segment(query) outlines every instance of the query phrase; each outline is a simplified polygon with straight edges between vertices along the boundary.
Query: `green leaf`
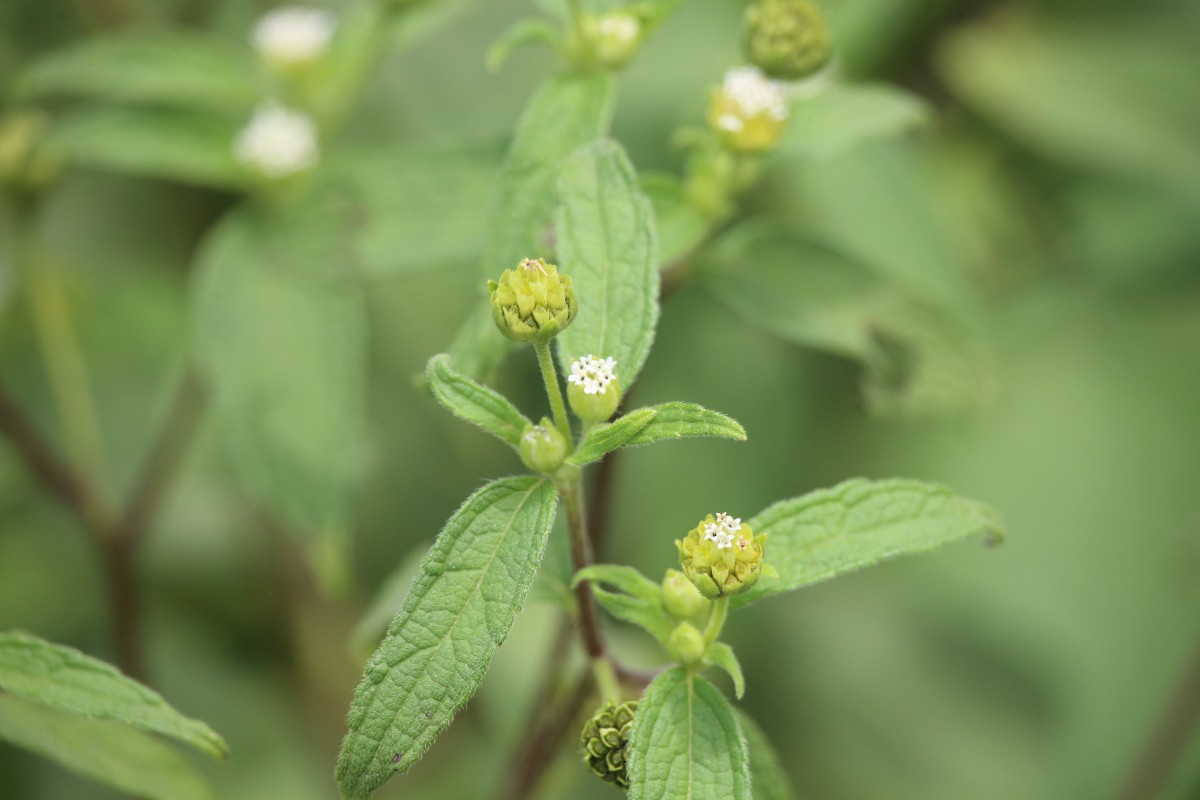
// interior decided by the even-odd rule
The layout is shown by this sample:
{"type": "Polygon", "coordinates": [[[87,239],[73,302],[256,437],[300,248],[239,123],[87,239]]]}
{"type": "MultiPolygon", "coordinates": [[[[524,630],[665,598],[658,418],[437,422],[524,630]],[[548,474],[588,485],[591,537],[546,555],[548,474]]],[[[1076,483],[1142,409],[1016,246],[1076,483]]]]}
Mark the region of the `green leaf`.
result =
{"type": "Polygon", "coordinates": [[[761,581],[751,591],[732,597],[733,606],[742,606],[771,595],[798,589],[900,556],[927,552],[967,537],[981,535],[992,541],[1002,538],[1003,528],[998,513],[984,504],[958,496],[943,486],[902,479],[875,481],[853,479],[837,486],[774,504],[746,523],[758,534],[768,534],[765,561],[779,573],[779,579],[761,581]]]}
{"type": "Polygon", "coordinates": [[[51,643],[23,632],[0,632],[0,691],[67,713],[90,718],[120,722],[139,729],[169,736],[218,758],[226,758],[229,748],[222,738],[205,723],[183,716],[151,689],[121,674],[115,667],[72,648],[51,643]]]}
{"type": "Polygon", "coordinates": [[[699,437],[722,438],[743,441],[747,438],[745,430],[738,422],[727,416],[692,403],[680,402],[672,402],[646,408],[656,412],[650,422],[626,442],[624,446],[639,446],[666,440],[699,437]]]}
{"type": "Polygon", "coordinates": [[[448,354],[455,369],[464,375],[484,383],[493,383],[501,365],[510,351],[512,343],[496,329],[489,301],[484,297],[473,308],[451,343],[448,354]]]}
{"type": "Polygon", "coordinates": [[[654,174],[641,176],[641,188],[652,203],[659,246],[659,269],[666,269],[693,253],[705,240],[709,233],[709,221],[699,213],[688,199],[677,177],[667,174],[654,174]]]}
{"type": "Polygon", "coordinates": [[[426,373],[430,388],[438,402],[455,415],[491,433],[515,448],[519,446],[521,434],[531,423],[510,401],[498,392],[475,382],[451,368],[449,354],[439,354],[428,361],[426,373]]]}
{"type": "Polygon", "coordinates": [[[543,18],[533,17],[516,21],[488,48],[486,59],[487,69],[492,72],[498,72],[514,50],[525,45],[540,43],[548,44],[557,51],[560,47],[560,31],[552,24],[543,18]]]}
{"type": "Polygon", "coordinates": [[[224,119],[188,112],[96,108],[74,112],[58,121],[45,140],[47,149],[78,165],[141,177],[160,178],[219,188],[236,188],[244,184],[245,174],[235,157],[233,145],[238,129],[237,124],[224,119]]]}
{"type": "Polygon", "coordinates": [[[990,384],[972,332],[951,308],[919,294],[916,288],[885,272],[871,268],[809,238],[762,225],[735,228],[709,249],[700,271],[701,286],[745,320],[789,341],[857,360],[864,366],[863,396],[871,412],[891,414],[950,413],[976,406],[987,396],[990,384]]]}
{"type": "Polygon", "coordinates": [[[360,289],[337,270],[349,271],[345,240],[350,224],[338,208],[318,207],[271,215],[248,206],[234,211],[210,234],[199,256],[192,296],[192,339],[196,360],[213,390],[214,418],[233,458],[238,477],[251,493],[303,529],[330,530],[345,524],[347,494],[364,410],[367,348],[365,316],[360,289]]]}
{"type": "Polygon", "coordinates": [[[156,31],[88,39],[79,44],[54,52],[32,64],[18,79],[18,90],[25,98],[38,99],[49,96],[69,96],[109,102],[162,106],[191,111],[210,110],[241,116],[248,114],[261,97],[262,91],[255,81],[256,69],[249,56],[250,51],[225,40],[198,33],[181,34],[156,31]]]}
{"type": "Polygon", "coordinates": [[[929,109],[921,98],[899,88],[881,85],[833,86],[816,96],[793,103],[789,124],[779,144],[781,154],[820,157],[835,155],[848,151],[869,140],[894,137],[927,125],[931,116],[929,109]]]}
{"type": "Polygon", "coordinates": [[[572,278],[580,309],[573,323],[557,339],[559,360],[565,372],[576,359],[589,354],[614,358],[621,391],[628,392],[648,355],[659,314],[658,296],[659,286],[657,246],[652,207],[638,185],[636,174],[620,146],[607,138],[577,151],[563,167],[558,189],[562,202],[556,222],[560,267],[572,278]]]}
{"type": "Polygon", "coordinates": [[[745,692],[745,679],[739,662],[733,650],[729,645],[722,642],[715,642],[710,646],[707,657],[712,663],[726,672],[733,681],[736,699],[741,699],[745,692]]]}
{"type": "Polygon", "coordinates": [[[568,459],[570,463],[581,466],[599,460],[606,454],[624,445],[650,423],[658,412],[651,408],[636,410],[624,415],[610,424],[604,424],[591,428],[568,459]]]}
{"type": "Polygon", "coordinates": [[[84,717],[4,692],[0,692],[0,739],[42,755],[79,774],[133,796],[150,800],[212,800],[213,796],[195,770],[170,747],[153,736],[115,721],[84,717]]]}
{"type": "Polygon", "coordinates": [[[745,713],[735,709],[735,714],[741,729],[747,741],[755,800],[796,800],[791,780],[781,763],[778,754],[767,736],[757,724],[745,713]]]}
{"type": "Polygon", "coordinates": [[[410,768],[476,691],[497,647],[503,642],[528,593],[554,521],[556,497],[552,484],[530,477],[496,480],[474,493],[448,521],[422,565],[420,573],[382,643],[369,660],[348,714],[348,730],[335,771],[343,797],[366,798],[393,774],[410,768]]]}
{"type": "Polygon", "coordinates": [[[626,593],[644,600],[658,602],[661,598],[661,586],[643,575],[635,568],[623,565],[603,564],[594,564],[577,571],[573,577],[571,587],[576,587],[584,580],[596,583],[607,583],[626,593]]]}
{"type": "Polygon", "coordinates": [[[675,800],[680,797],[695,800],[752,800],[751,781],[746,744],[730,706],[724,697],[705,679],[679,667],[661,674],[651,683],[639,703],[628,747],[629,800],[675,800]]]}
{"type": "Polygon", "coordinates": [[[674,621],[664,609],[662,605],[660,586],[644,576],[633,567],[607,564],[600,564],[586,567],[576,572],[571,584],[572,588],[586,580],[592,582],[594,595],[601,606],[615,618],[643,628],[661,643],[665,643],[675,625],[674,621]],[[602,588],[599,584],[608,584],[620,590],[621,595],[602,588]]]}
{"type": "Polygon", "coordinates": [[[431,543],[427,541],[412,548],[385,579],[351,633],[350,642],[352,652],[364,661],[376,647],[401,607],[420,569],[422,560],[431,543]]]}

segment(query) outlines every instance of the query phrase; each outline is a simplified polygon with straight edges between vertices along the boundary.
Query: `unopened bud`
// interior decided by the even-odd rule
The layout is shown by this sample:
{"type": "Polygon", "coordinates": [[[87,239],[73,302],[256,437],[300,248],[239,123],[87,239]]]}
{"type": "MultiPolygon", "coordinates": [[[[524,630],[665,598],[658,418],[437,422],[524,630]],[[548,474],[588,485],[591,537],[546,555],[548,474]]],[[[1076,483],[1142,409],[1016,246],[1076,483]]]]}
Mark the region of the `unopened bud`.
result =
{"type": "Polygon", "coordinates": [[[759,0],[746,7],[744,48],[748,60],[772,78],[793,81],[809,77],[821,69],[830,59],[832,52],[830,35],[822,10],[811,0],[759,0]]]}
{"type": "Polygon", "coordinates": [[[587,721],[580,736],[584,751],[584,758],[593,774],[624,789],[629,787],[626,765],[627,745],[633,721],[638,705],[638,701],[627,701],[620,704],[608,702],[587,721]]]}
{"type": "Polygon", "coordinates": [[[721,514],[709,515],[676,544],[680,554],[682,570],[695,587],[707,598],[714,599],[743,592],[751,588],[757,581],[761,574],[766,534],[755,537],[749,526],[726,514],[721,514]]]}
{"type": "Polygon", "coordinates": [[[560,431],[548,419],[543,418],[539,424],[528,426],[520,438],[519,451],[522,461],[527,467],[535,472],[546,474],[554,473],[567,457],[568,443],[560,431]]]}
{"type": "Polygon", "coordinates": [[[666,645],[667,650],[673,659],[686,666],[696,666],[702,662],[707,651],[707,645],[702,634],[699,629],[687,622],[683,622],[676,626],[668,638],[666,645]]]}
{"type": "Polygon", "coordinates": [[[687,620],[696,617],[708,607],[709,601],[701,594],[687,577],[680,571],[671,569],[667,571],[661,585],[662,597],[663,604],[668,613],[679,620],[687,620]]]}
{"type": "Polygon", "coordinates": [[[573,321],[577,311],[577,306],[571,279],[559,273],[557,267],[540,259],[525,259],[514,269],[505,270],[498,281],[488,281],[493,317],[500,331],[509,338],[521,342],[547,343],[573,321]]]}

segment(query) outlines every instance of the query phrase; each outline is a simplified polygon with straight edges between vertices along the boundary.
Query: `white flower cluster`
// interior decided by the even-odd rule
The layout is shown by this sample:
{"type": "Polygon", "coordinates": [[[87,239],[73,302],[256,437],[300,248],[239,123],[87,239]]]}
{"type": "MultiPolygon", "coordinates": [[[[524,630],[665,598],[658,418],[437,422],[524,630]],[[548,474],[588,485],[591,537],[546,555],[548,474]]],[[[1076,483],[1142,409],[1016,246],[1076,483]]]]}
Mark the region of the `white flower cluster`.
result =
{"type": "Polygon", "coordinates": [[[234,143],[234,153],[241,163],[271,178],[281,178],[314,166],[319,158],[318,134],[315,123],[305,114],[288,109],[276,103],[267,103],[258,108],[249,122],[238,135],[234,143]]]}
{"type": "Polygon", "coordinates": [[[778,121],[785,121],[788,116],[788,108],[786,98],[781,84],[768,78],[755,66],[744,66],[728,70],[725,76],[721,92],[738,107],[740,114],[724,113],[718,121],[720,127],[734,133],[741,131],[745,126],[746,120],[764,114],[778,121]]]}
{"type": "Polygon", "coordinates": [[[616,361],[612,358],[598,359],[590,354],[574,361],[571,366],[571,371],[567,378],[568,382],[581,386],[587,395],[602,394],[606,392],[609,385],[616,378],[615,371],[616,361]]]}
{"type": "MultiPolygon", "coordinates": [[[[703,538],[714,542],[718,549],[726,549],[735,545],[735,535],[741,530],[741,519],[732,517],[724,512],[715,513],[716,522],[707,524],[705,528],[705,534],[703,538]]],[[[740,549],[745,549],[745,536],[739,536],[736,541],[740,549]]]]}
{"type": "Polygon", "coordinates": [[[284,67],[293,67],[314,61],[324,53],[337,26],[336,16],[328,10],[297,7],[284,7],[270,12],[263,16],[254,27],[251,42],[266,61],[284,67]]]}
{"type": "Polygon", "coordinates": [[[630,43],[637,39],[640,33],[641,25],[638,19],[632,15],[620,13],[610,13],[600,18],[597,28],[599,34],[619,43],[630,43]]]}

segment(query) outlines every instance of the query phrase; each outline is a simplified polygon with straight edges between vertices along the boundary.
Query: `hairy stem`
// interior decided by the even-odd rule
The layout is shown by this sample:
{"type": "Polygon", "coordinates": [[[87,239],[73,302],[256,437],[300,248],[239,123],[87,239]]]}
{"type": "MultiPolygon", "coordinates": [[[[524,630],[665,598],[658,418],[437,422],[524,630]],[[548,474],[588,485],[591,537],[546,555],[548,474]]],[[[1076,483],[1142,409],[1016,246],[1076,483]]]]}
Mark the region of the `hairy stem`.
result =
{"type": "Polygon", "coordinates": [[[713,602],[709,618],[703,634],[706,643],[711,644],[718,638],[723,629],[727,617],[729,601],[728,597],[720,597],[713,602]]]}
{"type": "MultiPolygon", "coordinates": [[[[573,571],[577,572],[593,563],[591,545],[587,532],[584,500],[581,482],[577,479],[569,484],[562,494],[566,510],[573,571]]],[[[591,660],[606,659],[606,651],[599,627],[594,598],[589,581],[582,581],[576,588],[580,632],[585,650],[591,660]]]]}
{"type": "Polygon", "coordinates": [[[534,343],[535,350],[544,385],[551,407],[554,422],[568,443],[572,442],[570,426],[549,343],[534,343]]]}

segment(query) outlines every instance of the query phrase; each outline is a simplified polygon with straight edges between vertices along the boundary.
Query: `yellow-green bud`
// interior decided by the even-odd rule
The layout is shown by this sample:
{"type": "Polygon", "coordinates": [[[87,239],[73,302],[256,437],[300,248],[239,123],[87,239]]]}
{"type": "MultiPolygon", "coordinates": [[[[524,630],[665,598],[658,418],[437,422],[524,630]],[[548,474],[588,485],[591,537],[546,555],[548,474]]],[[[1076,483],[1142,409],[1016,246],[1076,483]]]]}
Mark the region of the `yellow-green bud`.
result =
{"type": "Polygon", "coordinates": [[[546,474],[552,473],[560,467],[568,454],[568,444],[564,436],[547,418],[543,418],[539,424],[527,426],[520,439],[519,453],[523,463],[534,472],[546,474]]]}
{"type": "Polygon", "coordinates": [[[719,513],[706,517],[681,540],[676,541],[684,574],[705,597],[713,599],[744,592],[756,583],[761,573],[766,534],[755,537],[749,526],[726,514],[719,513]]]}
{"type": "Polygon", "coordinates": [[[539,259],[525,259],[514,269],[505,270],[498,281],[489,281],[488,285],[494,320],[502,333],[509,338],[521,342],[547,343],[571,323],[578,311],[571,278],[559,274],[556,266],[539,259]]]}
{"type": "Polygon", "coordinates": [[[713,89],[710,98],[707,120],[710,127],[724,146],[738,153],[760,153],[772,149],[778,141],[786,125],[789,113],[786,99],[780,85],[769,79],[757,67],[747,66],[728,70],[721,86],[713,89]]]}
{"type": "Polygon", "coordinates": [[[602,67],[608,69],[618,69],[627,65],[635,55],[641,43],[643,35],[643,28],[641,20],[628,12],[620,11],[614,11],[598,16],[591,16],[585,20],[585,26],[589,28],[589,34],[597,63],[602,67]]]}
{"type": "Polygon", "coordinates": [[[621,398],[619,381],[616,376],[616,361],[612,358],[598,358],[590,354],[577,359],[572,363],[567,379],[567,391],[568,401],[574,413],[582,420],[588,422],[604,422],[611,418],[618,408],[621,398]]]}
{"type": "Polygon", "coordinates": [[[668,569],[661,586],[663,604],[668,613],[680,621],[695,618],[708,607],[709,601],[702,595],[685,575],[677,570],[668,569]]]}
{"type": "Polygon", "coordinates": [[[821,69],[830,59],[832,52],[830,33],[823,13],[813,0],[759,0],[747,7],[745,18],[745,32],[744,47],[748,60],[769,76],[777,79],[793,81],[809,77],[821,69]]]}
{"type": "Polygon", "coordinates": [[[702,633],[694,626],[687,622],[683,622],[676,626],[668,638],[666,648],[670,656],[678,662],[686,666],[696,666],[702,662],[707,651],[707,644],[702,633]]]}
{"type": "Polygon", "coordinates": [[[624,789],[629,787],[626,765],[626,749],[635,713],[638,706],[638,701],[627,701],[618,705],[609,701],[589,719],[582,730],[580,738],[583,746],[585,761],[592,772],[599,777],[624,789]]]}

